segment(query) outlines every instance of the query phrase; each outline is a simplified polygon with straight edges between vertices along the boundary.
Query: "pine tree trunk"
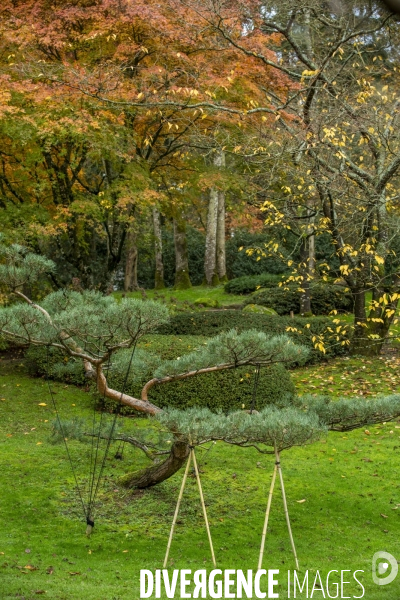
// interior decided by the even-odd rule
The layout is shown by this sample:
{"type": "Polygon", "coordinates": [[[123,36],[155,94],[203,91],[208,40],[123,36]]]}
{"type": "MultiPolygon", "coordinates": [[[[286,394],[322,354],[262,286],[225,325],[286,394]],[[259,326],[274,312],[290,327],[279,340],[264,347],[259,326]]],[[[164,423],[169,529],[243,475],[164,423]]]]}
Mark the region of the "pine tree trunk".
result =
{"type": "Polygon", "coordinates": [[[186,225],[184,221],[180,219],[174,219],[173,223],[174,225],[174,236],[175,258],[175,289],[187,289],[191,287],[191,284],[189,275],[188,254],[186,232],[186,225]]]}
{"type": "Polygon", "coordinates": [[[126,248],[125,274],[124,279],[124,291],[126,292],[133,291],[139,289],[137,277],[138,256],[138,252],[136,244],[136,240],[137,236],[135,232],[129,231],[127,235],[126,248]]]}
{"type": "Polygon", "coordinates": [[[158,484],[174,475],[183,465],[186,461],[190,451],[189,447],[185,442],[179,441],[175,441],[172,446],[170,453],[165,461],[155,464],[138,472],[125,475],[120,480],[121,484],[129,488],[135,488],[144,489],[158,484]]]}
{"type": "Polygon", "coordinates": [[[164,270],[162,252],[162,239],[161,224],[160,213],[155,207],[152,212],[153,220],[154,233],[155,253],[155,289],[162,289],[165,287],[164,278],[164,270]]]}

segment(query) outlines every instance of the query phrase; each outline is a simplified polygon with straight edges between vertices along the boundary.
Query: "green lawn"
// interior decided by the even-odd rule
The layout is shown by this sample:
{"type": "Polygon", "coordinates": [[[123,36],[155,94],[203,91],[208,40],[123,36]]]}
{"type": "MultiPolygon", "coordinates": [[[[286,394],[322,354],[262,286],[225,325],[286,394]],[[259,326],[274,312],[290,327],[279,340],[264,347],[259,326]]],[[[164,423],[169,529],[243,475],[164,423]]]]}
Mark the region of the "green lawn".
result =
{"type": "MultiPolygon", "coordinates": [[[[172,288],[167,288],[158,291],[152,290],[146,290],[145,292],[148,299],[153,299],[155,296],[163,299],[169,303],[174,302],[175,298],[179,303],[186,302],[192,303],[199,298],[205,298],[214,301],[216,301],[223,306],[235,304],[242,304],[246,296],[229,294],[224,291],[223,284],[215,287],[201,286],[193,286],[192,288],[185,290],[175,290],[172,288]]],[[[140,291],[127,293],[127,296],[132,297],[141,298],[142,294],[140,291]]],[[[117,297],[121,297],[121,292],[115,292],[117,297]]]]}
{"type": "MultiPolygon", "coordinates": [[[[161,568],[181,478],[181,474],[151,490],[135,494],[119,488],[117,476],[146,463],[138,449],[126,449],[124,462],[114,460],[114,447],[108,459],[96,509],[96,528],[90,540],[84,536],[85,528],[64,446],[50,444],[51,423],[55,416],[44,380],[27,378],[21,361],[0,361],[0,600],[46,598],[53,600],[129,600],[138,598],[139,570],[161,568]]],[[[400,577],[389,586],[376,587],[371,580],[371,558],[376,551],[385,550],[400,558],[398,539],[400,530],[400,489],[399,478],[400,424],[392,423],[344,435],[332,434],[315,445],[283,452],[282,461],[289,507],[301,569],[325,574],[332,569],[364,569],[365,598],[394,600],[400,597],[400,577]]],[[[204,458],[198,453],[218,567],[222,569],[256,569],[268,489],[274,460],[251,449],[243,449],[217,444],[204,458]]],[[[369,361],[339,359],[326,364],[292,372],[300,391],[325,392],[337,394],[350,391],[372,394],[399,390],[399,359],[390,357],[369,361]]],[[[212,570],[212,565],[195,480],[191,477],[185,492],[180,517],[170,555],[170,567],[212,570]]],[[[278,487],[274,497],[265,555],[265,568],[280,568],[281,598],[287,597],[284,584],[287,571],[294,568],[278,487]]],[[[91,393],[55,382],[56,397],[63,417],[79,416],[90,420],[93,414],[91,393]]],[[[81,483],[89,469],[90,445],[71,440],[71,454],[81,483]]],[[[130,429],[150,427],[146,419],[128,419],[130,429]]],[[[360,595],[360,588],[347,586],[347,595],[360,595]]],[[[313,598],[323,598],[322,592],[315,592],[313,598]]]]}

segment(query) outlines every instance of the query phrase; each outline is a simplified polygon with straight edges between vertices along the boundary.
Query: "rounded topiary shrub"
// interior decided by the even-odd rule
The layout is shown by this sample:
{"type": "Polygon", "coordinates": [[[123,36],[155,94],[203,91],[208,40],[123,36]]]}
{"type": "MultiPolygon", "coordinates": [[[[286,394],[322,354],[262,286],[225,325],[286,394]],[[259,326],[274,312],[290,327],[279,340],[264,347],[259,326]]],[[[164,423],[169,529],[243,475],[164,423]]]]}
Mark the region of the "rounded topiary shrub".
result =
{"type": "MultiPolygon", "coordinates": [[[[312,313],[316,315],[326,315],[335,310],[342,312],[351,312],[353,309],[353,298],[348,288],[336,285],[319,283],[310,285],[311,305],[312,313]]],[[[288,315],[291,311],[297,315],[300,311],[300,293],[298,289],[298,285],[289,285],[289,286],[264,289],[255,292],[245,300],[245,304],[256,304],[268,307],[273,309],[280,315],[288,315]]]]}

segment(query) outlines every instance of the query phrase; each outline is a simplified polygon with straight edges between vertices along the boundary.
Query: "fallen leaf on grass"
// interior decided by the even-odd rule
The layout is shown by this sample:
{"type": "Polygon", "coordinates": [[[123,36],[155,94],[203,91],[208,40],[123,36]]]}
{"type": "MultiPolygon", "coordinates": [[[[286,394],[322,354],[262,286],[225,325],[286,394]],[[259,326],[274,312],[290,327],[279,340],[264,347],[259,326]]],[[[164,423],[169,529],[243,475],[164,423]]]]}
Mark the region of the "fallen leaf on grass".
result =
{"type": "Polygon", "coordinates": [[[383,514],[382,512],[380,516],[384,518],[388,518],[388,516],[383,514]]]}
{"type": "Polygon", "coordinates": [[[25,553],[31,553],[31,550],[29,549],[25,549],[25,553]]]}
{"type": "Polygon", "coordinates": [[[303,503],[306,502],[306,499],[302,499],[295,502],[299,503],[303,503]]]}
{"type": "Polygon", "coordinates": [[[54,570],[52,566],[51,566],[46,570],[46,574],[51,575],[54,573],[54,570]]]}
{"type": "Polygon", "coordinates": [[[72,576],[80,575],[82,573],[78,572],[70,572],[68,573],[72,576]]]}
{"type": "Polygon", "coordinates": [[[47,406],[47,404],[45,403],[39,403],[38,406],[47,406]]]}

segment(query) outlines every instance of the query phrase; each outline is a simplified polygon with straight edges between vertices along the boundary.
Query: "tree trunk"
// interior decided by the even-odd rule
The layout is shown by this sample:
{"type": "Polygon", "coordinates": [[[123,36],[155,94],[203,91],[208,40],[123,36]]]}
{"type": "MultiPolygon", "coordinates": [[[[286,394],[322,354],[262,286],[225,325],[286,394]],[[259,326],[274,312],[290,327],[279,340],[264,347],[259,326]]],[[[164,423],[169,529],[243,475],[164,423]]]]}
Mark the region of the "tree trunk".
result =
{"type": "Polygon", "coordinates": [[[354,300],[354,330],[350,350],[350,354],[359,354],[368,355],[368,345],[367,334],[368,336],[367,327],[366,309],[365,302],[365,288],[355,288],[351,290],[354,300]]]}
{"type": "Polygon", "coordinates": [[[155,207],[152,212],[153,220],[154,233],[155,255],[155,289],[162,289],[165,287],[164,278],[164,270],[162,252],[162,237],[161,226],[160,213],[155,207]]]}
{"type": "Polygon", "coordinates": [[[133,291],[139,289],[137,277],[138,253],[136,243],[137,234],[133,231],[129,231],[127,235],[126,254],[125,270],[124,283],[124,291],[126,292],[133,291]]]}
{"type": "Polygon", "coordinates": [[[186,223],[181,219],[173,219],[174,229],[175,264],[175,282],[174,289],[187,289],[191,287],[191,284],[189,275],[188,254],[186,232],[186,223]]]}
{"type": "MultiPolygon", "coordinates": [[[[387,337],[398,305],[398,300],[391,301],[385,305],[381,303],[369,311],[368,320],[366,316],[365,299],[365,292],[363,292],[364,302],[360,293],[357,303],[356,300],[357,296],[353,293],[355,300],[355,325],[351,348],[351,353],[364,356],[378,356],[380,353],[387,337]],[[364,322],[365,326],[356,324],[364,322]],[[388,310],[393,312],[388,316],[388,310]],[[371,319],[379,319],[379,321],[374,321],[371,319]]],[[[375,289],[373,293],[373,300],[378,303],[383,296],[385,291],[381,289],[375,289]]]]}
{"type": "Polygon", "coordinates": [[[205,284],[212,286],[218,285],[219,282],[216,270],[216,256],[217,232],[218,210],[218,205],[219,195],[217,189],[211,189],[210,192],[208,209],[206,237],[205,256],[204,266],[205,278],[205,284]]]}
{"type": "Polygon", "coordinates": [[[218,204],[217,227],[216,250],[217,273],[220,282],[227,282],[226,267],[226,260],[225,237],[225,195],[223,191],[219,191],[218,196],[218,204]]]}
{"type": "Polygon", "coordinates": [[[301,277],[300,285],[303,291],[300,294],[300,314],[303,315],[308,316],[312,314],[311,307],[310,284],[309,269],[309,243],[308,245],[309,238],[305,236],[302,240],[301,251],[301,277]]]}
{"type": "Polygon", "coordinates": [[[172,446],[171,451],[168,457],[165,461],[155,464],[138,472],[125,475],[120,480],[121,484],[129,488],[137,488],[141,489],[150,487],[158,484],[174,475],[185,463],[190,451],[189,447],[185,442],[179,441],[175,441],[172,446]]]}
{"type": "MultiPolygon", "coordinates": [[[[206,241],[204,268],[206,284],[212,286],[218,285],[219,281],[217,262],[217,234],[219,221],[221,220],[220,226],[225,232],[225,216],[224,197],[220,205],[220,192],[214,188],[210,189],[207,220],[206,241]],[[222,213],[220,217],[219,210],[219,206],[223,211],[223,215],[224,222],[222,227],[222,213]]],[[[223,152],[218,152],[214,159],[214,165],[220,167],[225,165],[225,156],[223,152]]]]}

